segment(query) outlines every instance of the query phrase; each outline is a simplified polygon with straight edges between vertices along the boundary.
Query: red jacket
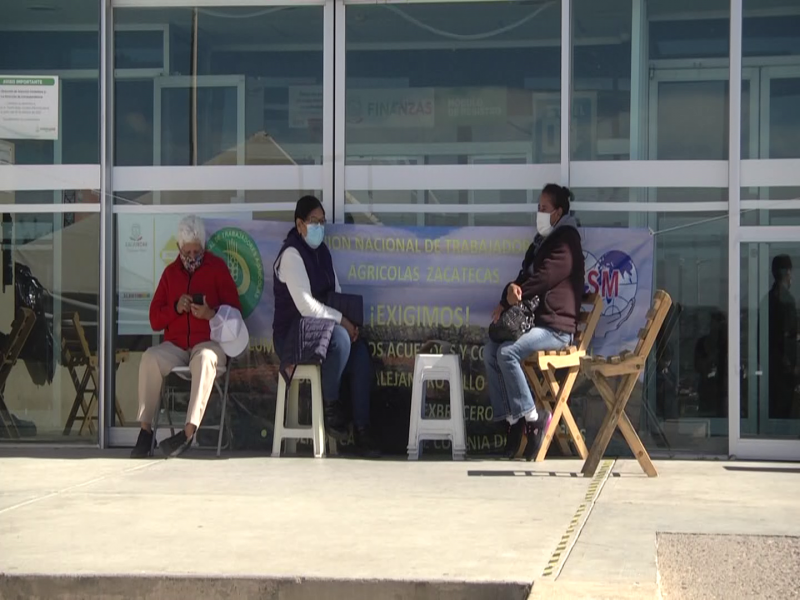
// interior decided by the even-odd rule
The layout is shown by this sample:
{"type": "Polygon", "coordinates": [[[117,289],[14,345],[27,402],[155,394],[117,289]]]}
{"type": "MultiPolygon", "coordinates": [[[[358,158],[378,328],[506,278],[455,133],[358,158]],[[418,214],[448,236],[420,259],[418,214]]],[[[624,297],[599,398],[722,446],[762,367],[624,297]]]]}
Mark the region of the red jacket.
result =
{"type": "Polygon", "coordinates": [[[191,276],[184,268],[179,257],[164,270],[150,306],[150,324],[154,331],[164,331],[164,342],[170,342],[186,351],[196,345],[210,340],[210,326],[208,321],[195,318],[190,312],[178,314],[175,306],[182,295],[204,294],[208,306],[215,310],[224,304],[241,310],[237,288],[231,276],[225,261],[206,250],[201,266],[191,276]]]}

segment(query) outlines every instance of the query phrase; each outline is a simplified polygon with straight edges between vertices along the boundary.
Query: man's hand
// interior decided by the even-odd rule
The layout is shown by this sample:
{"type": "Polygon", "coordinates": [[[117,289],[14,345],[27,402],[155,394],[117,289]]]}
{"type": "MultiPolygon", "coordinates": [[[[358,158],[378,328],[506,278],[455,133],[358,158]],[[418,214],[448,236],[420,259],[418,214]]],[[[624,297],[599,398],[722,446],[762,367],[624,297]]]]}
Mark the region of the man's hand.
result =
{"type": "Polygon", "coordinates": [[[187,312],[191,309],[192,303],[192,298],[190,295],[184,294],[179,299],[176,305],[176,309],[179,314],[183,314],[187,312]]]}
{"type": "Polygon", "coordinates": [[[193,303],[191,305],[191,312],[194,317],[201,320],[205,320],[209,321],[215,316],[216,312],[208,306],[204,297],[202,305],[198,305],[193,303]]]}
{"type": "Polygon", "coordinates": [[[341,326],[345,328],[349,336],[352,344],[358,339],[359,331],[357,327],[345,317],[343,316],[341,320],[341,326]]]}
{"type": "Polygon", "coordinates": [[[492,314],[492,323],[496,323],[499,319],[504,311],[504,306],[503,308],[502,304],[498,304],[498,305],[494,310],[492,314]]]}
{"type": "Polygon", "coordinates": [[[520,303],[522,299],[522,290],[520,286],[514,283],[511,283],[508,288],[506,300],[509,305],[513,306],[520,303]]]}

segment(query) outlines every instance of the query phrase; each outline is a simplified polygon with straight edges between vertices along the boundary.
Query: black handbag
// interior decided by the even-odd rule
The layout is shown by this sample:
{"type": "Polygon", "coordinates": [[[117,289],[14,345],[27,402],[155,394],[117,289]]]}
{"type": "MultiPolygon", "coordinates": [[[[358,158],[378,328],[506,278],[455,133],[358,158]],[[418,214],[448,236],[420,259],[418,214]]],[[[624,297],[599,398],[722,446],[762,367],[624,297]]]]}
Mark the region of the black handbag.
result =
{"type": "Polygon", "coordinates": [[[363,297],[359,295],[330,292],[326,300],[326,304],[330,307],[342,313],[344,317],[357,327],[362,327],[364,320],[363,297]]]}
{"type": "Polygon", "coordinates": [[[498,320],[490,325],[488,333],[491,340],[496,343],[513,342],[529,331],[534,327],[534,314],[539,304],[539,299],[537,295],[535,298],[522,301],[516,305],[510,307],[503,312],[498,320]]]}

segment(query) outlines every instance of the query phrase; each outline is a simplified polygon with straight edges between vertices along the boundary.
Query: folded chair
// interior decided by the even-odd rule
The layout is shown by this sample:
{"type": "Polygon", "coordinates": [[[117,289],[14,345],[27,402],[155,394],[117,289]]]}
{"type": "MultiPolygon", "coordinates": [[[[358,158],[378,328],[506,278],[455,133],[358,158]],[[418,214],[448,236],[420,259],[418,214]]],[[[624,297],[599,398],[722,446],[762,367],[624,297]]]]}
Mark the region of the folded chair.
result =
{"type": "Polygon", "coordinates": [[[586,355],[599,321],[602,310],[602,297],[596,293],[583,295],[573,346],[560,351],[538,351],[523,362],[523,368],[533,390],[535,399],[540,407],[551,411],[553,416],[535,459],[538,462],[543,460],[555,435],[562,452],[566,455],[572,454],[566,436],[558,431],[562,419],[579,456],[584,460],[588,453],[585,443],[568,404],[569,397],[580,371],[581,359],[586,355]]]}
{"type": "Polygon", "coordinates": [[[19,308],[12,324],[11,331],[0,354],[0,424],[6,432],[7,436],[12,439],[19,439],[20,435],[16,423],[10,413],[4,400],[5,384],[27,340],[36,321],[36,317],[33,311],[27,308],[19,308]]]}
{"type": "Polygon", "coordinates": [[[633,352],[626,351],[616,356],[606,358],[598,356],[582,358],[581,369],[592,381],[605,402],[608,411],[599,429],[582,471],[585,476],[590,477],[594,475],[617,426],[645,473],[651,477],[657,476],[657,472],[634,427],[624,411],[634,389],[642,374],[648,357],[669,311],[672,302],[668,293],[659,289],[655,294],[645,325],[639,332],[637,345],[633,352]],[[612,389],[608,381],[613,378],[618,378],[616,389],[612,389]]]}
{"type": "MultiPolygon", "coordinates": [[[[93,435],[95,431],[94,423],[97,419],[95,403],[98,397],[98,359],[96,353],[92,353],[79,314],[75,312],[70,321],[63,322],[61,331],[62,365],[68,369],[76,394],[62,434],[69,435],[76,420],[81,419],[79,434],[83,435],[85,428],[93,435]]],[[[129,358],[129,350],[118,350],[115,354],[115,369],[129,358]]],[[[115,394],[115,415],[121,427],[125,425],[124,413],[115,394]]]]}

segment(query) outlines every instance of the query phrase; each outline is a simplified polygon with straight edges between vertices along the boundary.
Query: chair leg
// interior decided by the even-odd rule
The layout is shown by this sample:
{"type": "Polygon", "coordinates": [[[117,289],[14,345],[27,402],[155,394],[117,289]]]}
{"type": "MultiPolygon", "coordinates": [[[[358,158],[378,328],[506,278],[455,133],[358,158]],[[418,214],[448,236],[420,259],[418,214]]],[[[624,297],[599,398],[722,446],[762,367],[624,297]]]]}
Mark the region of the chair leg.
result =
{"type": "MultiPolygon", "coordinates": [[[[300,381],[294,378],[287,392],[286,417],[286,427],[290,429],[297,429],[300,427],[299,416],[299,403],[300,381]]],[[[296,455],[298,440],[295,438],[287,438],[285,441],[285,452],[290,455],[296,455]]]]}
{"type": "Polygon", "coordinates": [[[153,456],[156,445],[157,439],[158,424],[161,408],[163,404],[163,389],[162,389],[156,409],[151,427],[152,435],[150,452],[150,456],[153,456]]]}
{"type": "Polygon", "coordinates": [[[218,393],[220,393],[221,407],[221,412],[218,437],[217,453],[217,457],[220,457],[221,451],[224,427],[227,408],[228,392],[228,379],[226,374],[224,390],[220,390],[218,385],[218,393]]]}
{"type": "MultiPolygon", "coordinates": [[[[585,477],[593,477],[609,444],[615,430],[638,378],[639,372],[625,376],[618,386],[615,394],[607,399],[606,395],[610,390],[610,386],[606,385],[604,390],[601,383],[597,388],[606,402],[611,404],[597,434],[582,471],[585,477]]],[[[596,374],[592,376],[596,386],[598,381],[603,381],[602,375],[596,374]]]]}
{"type": "MultiPolygon", "coordinates": [[[[619,418],[617,425],[625,440],[644,472],[650,477],[657,477],[657,471],[634,427],[627,415],[623,410],[619,418]]],[[[607,398],[615,398],[614,392],[606,381],[599,375],[595,380],[596,387],[601,394],[609,411],[614,408],[614,403],[610,402],[607,398]]]]}
{"type": "Polygon", "coordinates": [[[14,420],[9,411],[2,395],[0,392],[0,422],[6,430],[10,439],[19,439],[21,436],[14,420]]]}
{"type": "Polygon", "coordinates": [[[426,390],[424,381],[422,375],[422,367],[418,356],[415,361],[414,375],[412,385],[412,395],[410,409],[410,414],[409,435],[407,449],[408,460],[418,460],[420,452],[419,429],[419,422],[422,418],[426,390]]]}
{"type": "Polygon", "coordinates": [[[323,403],[320,375],[318,371],[317,374],[311,381],[312,411],[313,442],[315,458],[324,458],[326,455],[326,446],[324,422],[323,403]]]}
{"type": "Polygon", "coordinates": [[[284,426],[286,398],[287,391],[285,381],[282,375],[279,375],[279,379],[278,390],[276,398],[276,409],[273,432],[273,440],[272,457],[280,457],[281,453],[281,445],[284,426]]]}

